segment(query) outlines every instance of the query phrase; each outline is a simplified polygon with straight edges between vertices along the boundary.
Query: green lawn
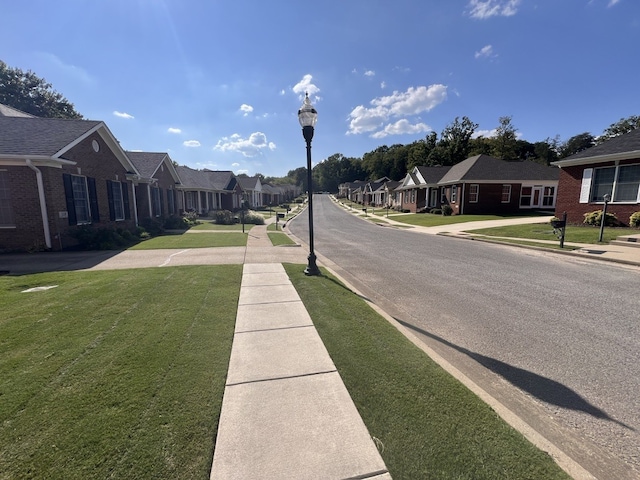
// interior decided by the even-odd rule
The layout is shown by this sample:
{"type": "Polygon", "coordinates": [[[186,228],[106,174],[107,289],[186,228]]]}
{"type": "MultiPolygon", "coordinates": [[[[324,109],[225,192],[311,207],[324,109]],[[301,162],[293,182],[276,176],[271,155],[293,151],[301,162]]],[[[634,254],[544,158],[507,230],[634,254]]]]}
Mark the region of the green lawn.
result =
{"type": "Polygon", "coordinates": [[[550,457],[536,448],[498,417],[494,411],[436,364],[358,297],[330,276],[306,277],[300,265],[286,265],[286,270],[309,312],[370,433],[384,444],[382,456],[394,480],[435,479],[546,479],[569,479],[550,457]]]}
{"type": "Polygon", "coordinates": [[[513,216],[485,215],[464,215],[446,216],[426,213],[424,214],[408,214],[394,215],[391,217],[393,220],[411,225],[427,227],[463,223],[478,221],[495,220],[500,220],[508,218],[518,218],[513,216]]]}
{"type": "MultiPolygon", "coordinates": [[[[218,230],[227,231],[231,230],[236,231],[242,231],[242,224],[225,225],[217,224],[212,221],[205,221],[201,223],[192,227],[191,226],[191,230],[205,230],[220,231],[218,230]]],[[[255,225],[251,224],[245,224],[245,231],[250,229],[255,225]]]]}
{"type": "Polygon", "coordinates": [[[297,245],[287,234],[280,232],[268,232],[269,239],[271,240],[272,245],[276,246],[285,245],[297,245]]]}
{"type": "Polygon", "coordinates": [[[241,232],[193,233],[187,233],[171,235],[164,235],[152,238],[141,242],[131,247],[132,250],[169,249],[196,248],[215,247],[246,246],[247,238],[247,234],[241,232]]]}
{"type": "MultiPolygon", "coordinates": [[[[507,226],[474,230],[469,230],[468,234],[478,234],[499,237],[506,237],[537,240],[548,240],[559,241],[550,224],[546,223],[507,226]]],[[[565,231],[565,242],[569,242],[593,244],[597,244],[600,230],[599,227],[589,226],[578,226],[568,225],[565,231]]],[[[606,244],[620,236],[631,233],[636,233],[637,231],[626,228],[617,228],[605,227],[603,234],[603,243],[606,244]]]]}
{"type": "Polygon", "coordinates": [[[61,272],[0,278],[0,479],[168,478],[208,479],[231,348],[242,269],[241,265],[228,266],[186,267],[90,272],[61,272]],[[25,288],[53,285],[57,288],[33,293],[21,293],[25,288]]]}

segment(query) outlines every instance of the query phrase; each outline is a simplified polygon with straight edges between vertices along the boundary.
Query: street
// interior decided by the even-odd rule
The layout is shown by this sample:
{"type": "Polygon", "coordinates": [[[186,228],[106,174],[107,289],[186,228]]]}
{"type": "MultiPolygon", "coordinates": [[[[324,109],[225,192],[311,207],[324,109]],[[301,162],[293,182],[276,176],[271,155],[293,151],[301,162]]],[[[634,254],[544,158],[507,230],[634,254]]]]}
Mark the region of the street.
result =
{"type": "MultiPolygon", "coordinates": [[[[389,226],[382,226],[354,216],[332,202],[328,195],[314,195],[315,248],[319,266],[328,266],[417,336],[427,345],[526,423],[598,478],[640,478],[640,364],[640,326],[638,322],[638,292],[640,288],[640,269],[520,248],[418,233],[389,226]]],[[[289,222],[290,231],[304,242],[308,242],[307,211],[289,222]]]]}

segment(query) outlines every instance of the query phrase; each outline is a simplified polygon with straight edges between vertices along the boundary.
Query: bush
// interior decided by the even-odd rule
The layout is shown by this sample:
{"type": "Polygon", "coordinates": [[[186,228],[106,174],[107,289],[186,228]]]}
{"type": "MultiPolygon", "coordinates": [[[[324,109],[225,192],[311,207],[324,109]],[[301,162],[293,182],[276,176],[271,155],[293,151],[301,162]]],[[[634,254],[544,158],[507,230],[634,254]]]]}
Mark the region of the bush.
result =
{"type": "Polygon", "coordinates": [[[81,249],[88,250],[112,250],[127,246],[136,242],[137,240],[133,234],[129,231],[121,228],[116,229],[107,227],[103,227],[97,228],[92,225],[84,225],[79,227],[70,235],[77,240],[81,249]]]}
{"type": "MultiPolygon", "coordinates": [[[[601,226],[603,210],[598,210],[588,213],[584,214],[584,224],[588,225],[597,226],[601,226]]],[[[608,213],[607,212],[605,220],[605,226],[615,227],[620,225],[620,223],[615,215],[616,214],[608,213]]]]}
{"type": "Polygon", "coordinates": [[[253,211],[250,210],[244,214],[244,224],[264,225],[265,221],[263,216],[253,211]]]}
{"type": "Polygon", "coordinates": [[[179,230],[188,229],[190,225],[189,221],[185,217],[171,216],[166,218],[163,225],[163,229],[179,230]]]}
{"type": "Polygon", "coordinates": [[[163,222],[155,218],[148,217],[143,219],[139,222],[142,227],[152,236],[156,236],[164,233],[163,222]]]}
{"type": "Polygon", "coordinates": [[[453,212],[453,210],[451,206],[449,205],[443,205],[441,209],[441,212],[443,216],[451,216],[453,212]]]}
{"type": "Polygon", "coordinates": [[[224,225],[231,225],[236,223],[233,215],[231,211],[225,210],[219,210],[215,212],[214,223],[224,225]]]}
{"type": "Polygon", "coordinates": [[[439,208],[433,208],[428,212],[431,214],[440,215],[442,214],[442,210],[439,208]]]}
{"type": "Polygon", "coordinates": [[[630,216],[629,223],[630,227],[632,227],[636,228],[640,227],[640,211],[634,213],[630,216]]]}

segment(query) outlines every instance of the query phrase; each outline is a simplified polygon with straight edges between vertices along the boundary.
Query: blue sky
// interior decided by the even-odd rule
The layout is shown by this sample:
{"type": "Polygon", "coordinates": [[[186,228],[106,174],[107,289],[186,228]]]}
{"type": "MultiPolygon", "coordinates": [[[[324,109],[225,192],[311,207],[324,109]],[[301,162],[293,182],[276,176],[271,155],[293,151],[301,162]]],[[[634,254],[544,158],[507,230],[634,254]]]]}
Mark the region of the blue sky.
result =
{"type": "Polygon", "coordinates": [[[0,58],[10,66],[33,71],[69,99],[86,118],[104,121],[125,149],[167,152],[179,165],[284,177],[288,171],[306,165],[306,150],[296,113],[307,90],[319,114],[312,149],[314,164],[336,153],[356,158],[382,145],[406,144],[425,137],[431,131],[439,133],[457,117],[468,116],[486,136],[499,124],[499,116],[511,116],[520,138],[533,142],[558,136],[563,141],[584,131],[596,135],[621,118],[639,114],[638,101],[640,26],[640,3],[636,0],[323,0],[310,2],[287,0],[33,0],[3,2],[0,35],[0,58]]]}

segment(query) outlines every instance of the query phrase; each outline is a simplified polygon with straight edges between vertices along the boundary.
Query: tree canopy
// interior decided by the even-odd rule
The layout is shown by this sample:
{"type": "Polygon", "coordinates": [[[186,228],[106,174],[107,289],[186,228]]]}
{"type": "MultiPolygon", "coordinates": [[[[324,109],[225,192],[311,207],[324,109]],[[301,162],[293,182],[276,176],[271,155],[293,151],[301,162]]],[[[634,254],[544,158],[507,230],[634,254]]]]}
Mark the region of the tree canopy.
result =
{"type": "Polygon", "coordinates": [[[0,103],[22,111],[38,117],[55,118],[82,118],[71,103],[61,94],[52,89],[52,85],[30,71],[24,71],[18,68],[12,68],[0,60],[0,103]]]}

